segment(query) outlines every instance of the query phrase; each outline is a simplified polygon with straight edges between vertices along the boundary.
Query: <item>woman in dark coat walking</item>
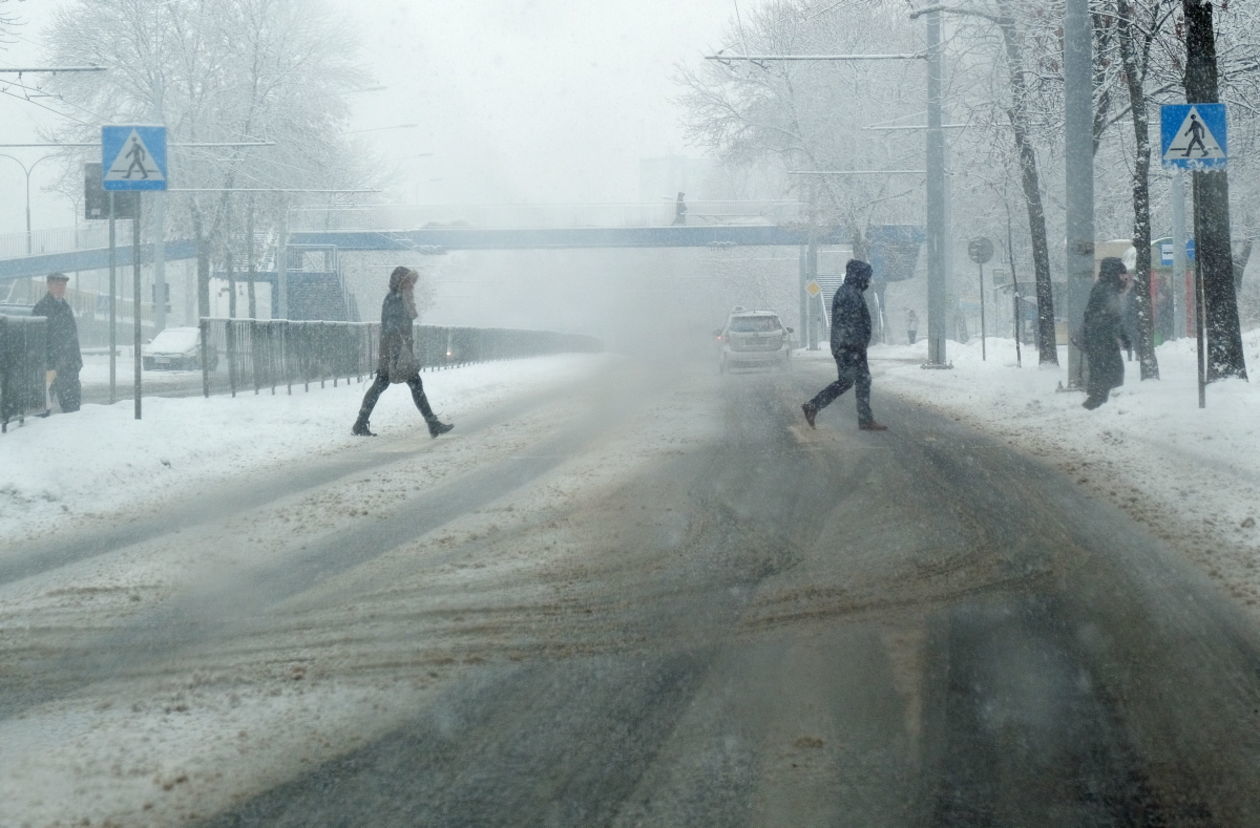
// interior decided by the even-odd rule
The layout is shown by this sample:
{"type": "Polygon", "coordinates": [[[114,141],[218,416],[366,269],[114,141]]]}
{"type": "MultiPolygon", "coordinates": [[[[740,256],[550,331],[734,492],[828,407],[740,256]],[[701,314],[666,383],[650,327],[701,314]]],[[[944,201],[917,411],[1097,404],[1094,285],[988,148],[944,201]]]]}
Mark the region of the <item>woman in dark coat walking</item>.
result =
{"type": "Polygon", "coordinates": [[[1084,313],[1083,330],[1083,347],[1088,359],[1087,398],[1082,405],[1087,409],[1095,409],[1107,401],[1113,388],[1121,386],[1124,380],[1124,364],[1121,354],[1121,344],[1129,348],[1129,338],[1123,322],[1121,297],[1127,287],[1126,268],[1120,258],[1108,257],[1100,261],[1099,276],[1093,287],[1084,313]]]}
{"type": "Polygon", "coordinates": [[[381,393],[392,383],[405,383],[410,387],[413,400],[426,422],[431,436],[435,437],[451,430],[454,425],[441,422],[434,413],[427,399],[419,373],[419,364],[414,354],[413,321],[417,316],[413,289],[419,277],[416,271],[399,265],[390,273],[389,292],[383,302],[382,311],[379,363],[374,381],[365,394],[358,417],[351,430],[354,436],[377,436],[369,429],[369,419],[381,393]]]}

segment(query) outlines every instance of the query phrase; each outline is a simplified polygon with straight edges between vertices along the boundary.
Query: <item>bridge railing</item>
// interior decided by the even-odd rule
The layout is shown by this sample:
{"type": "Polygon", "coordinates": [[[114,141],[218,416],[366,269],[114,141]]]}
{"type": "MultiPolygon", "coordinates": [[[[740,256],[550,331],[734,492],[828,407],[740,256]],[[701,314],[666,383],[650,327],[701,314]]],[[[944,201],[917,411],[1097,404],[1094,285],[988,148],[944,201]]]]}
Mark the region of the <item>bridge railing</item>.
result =
{"type": "MultiPolygon", "coordinates": [[[[294,210],[290,214],[290,229],[299,232],[316,232],[415,229],[430,227],[470,227],[496,229],[568,228],[591,227],[609,228],[671,226],[677,218],[674,200],[662,200],[658,202],[585,204],[425,205],[415,206],[379,205],[294,210]]],[[[689,225],[755,224],[779,225],[800,220],[805,214],[805,205],[794,201],[730,201],[688,201],[684,222],[689,225]]]]}
{"type": "MultiPolygon", "coordinates": [[[[217,393],[276,393],[279,388],[290,394],[295,386],[308,391],[316,382],[319,387],[363,380],[376,372],[379,356],[379,323],[201,318],[203,393],[207,396],[217,393]]],[[[415,352],[422,370],[436,370],[474,363],[573,352],[597,352],[603,347],[595,337],[544,331],[416,325],[414,330],[415,352]]]]}
{"type": "MultiPolygon", "coordinates": [[[[294,232],[375,231],[417,230],[430,227],[498,229],[663,227],[675,224],[678,218],[674,200],[663,198],[657,202],[475,205],[372,205],[292,209],[289,213],[289,229],[294,232]]],[[[707,200],[688,202],[683,223],[689,226],[778,226],[799,223],[809,215],[805,205],[795,201],[757,200],[707,200]]],[[[80,250],[99,250],[108,246],[108,222],[92,221],[69,226],[36,230],[30,236],[29,256],[53,255],[80,250]]],[[[28,258],[27,233],[0,234],[0,261],[28,258]]],[[[273,265],[275,236],[262,231],[254,247],[261,263],[273,265]]],[[[125,221],[119,231],[119,247],[129,246],[130,232],[125,221]]],[[[240,257],[244,255],[243,233],[233,240],[240,257]]]]}
{"type": "MultiPolygon", "coordinates": [[[[93,221],[76,225],[36,230],[31,233],[30,255],[35,256],[84,249],[108,247],[108,222],[93,221]]],[[[0,234],[0,260],[27,257],[27,236],[25,232],[0,234]]],[[[118,225],[119,245],[130,244],[130,221],[120,221],[118,225]]]]}

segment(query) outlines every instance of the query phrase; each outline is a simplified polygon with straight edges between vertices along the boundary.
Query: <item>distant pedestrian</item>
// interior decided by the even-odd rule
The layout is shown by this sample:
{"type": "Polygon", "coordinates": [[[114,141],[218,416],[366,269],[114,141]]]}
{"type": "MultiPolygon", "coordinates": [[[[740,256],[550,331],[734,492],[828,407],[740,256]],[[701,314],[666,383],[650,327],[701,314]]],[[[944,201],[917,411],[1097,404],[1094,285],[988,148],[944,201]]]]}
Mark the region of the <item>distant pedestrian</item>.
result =
{"type": "Polygon", "coordinates": [[[675,205],[675,215],[673,225],[686,225],[687,206],[685,202],[685,193],[678,192],[675,205]]]}
{"type": "Polygon", "coordinates": [[[1087,398],[1082,405],[1087,409],[1095,409],[1107,401],[1113,388],[1121,386],[1124,380],[1124,365],[1120,348],[1122,342],[1128,348],[1129,342],[1122,319],[1121,296],[1127,287],[1126,268],[1120,258],[1108,257],[1101,260],[1098,279],[1091,290],[1085,311],[1082,331],[1083,347],[1088,360],[1087,398]]]}
{"type": "Polygon", "coordinates": [[[912,345],[917,341],[917,331],[918,319],[915,311],[912,309],[907,311],[906,321],[907,327],[908,343],[912,345]]]}
{"type": "Polygon", "coordinates": [[[51,400],[55,397],[61,410],[68,413],[78,411],[81,403],[81,386],[79,374],[83,364],[74,313],[65,298],[69,276],[55,271],[47,276],[47,293],[33,306],[32,315],[47,317],[45,361],[47,400],[45,416],[51,412],[51,400]]]}
{"type": "Polygon", "coordinates": [[[389,292],[383,301],[378,366],[374,381],[365,394],[358,417],[351,430],[354,436],[377,436],[369,429],[369,419],[382,392],[392,383],[405,383],[410,387],[413,401],[425,420],[432,438],[451,430],[454,425],[441,422],[434,413],[427,399],[419,373],[419,363],[414,354],[413,320],[418,316],[413,295],[418,275],[416,271],[400,265],[392,271],[389,281],[389,292]]]}
{"type": "Polygon", "coordinates": [[[846,277],[834,296],[831,309],[830,347],[838,369],[838,379],[827,386],[801,408],[810,427],[814,428],[817,413],[850,388],[856,386],[856,400],[859,428],[864,430],[883,431],[888,428],[874,420],[870,404],[871,377],[866,355],[872,332],[871,318],[863,293],[869,286],[872,274],[871,266],[864,261],[853,259],[846,264],[846,277]]]}

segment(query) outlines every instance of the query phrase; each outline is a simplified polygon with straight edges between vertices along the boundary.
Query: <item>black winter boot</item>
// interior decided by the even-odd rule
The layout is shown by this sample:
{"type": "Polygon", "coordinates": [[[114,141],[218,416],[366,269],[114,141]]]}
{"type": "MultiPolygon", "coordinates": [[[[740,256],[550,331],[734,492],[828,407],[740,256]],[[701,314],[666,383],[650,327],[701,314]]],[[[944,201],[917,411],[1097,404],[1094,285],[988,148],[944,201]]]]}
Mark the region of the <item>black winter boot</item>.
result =
{"type": "Polygon", "coordinates": [[[454,424],[443,423],[435,417],[427,420],[428,426],[431,437],[435,438],[441,434],[448,432],[454,428],[454,424]]]}
{"type": "Polygon", "coordinates": [[[377,435],[369,430],[369,424],[366,418],[360,417],[354,424],[352,428],[352,436],[358,436],[373,437],[377,435]]]}

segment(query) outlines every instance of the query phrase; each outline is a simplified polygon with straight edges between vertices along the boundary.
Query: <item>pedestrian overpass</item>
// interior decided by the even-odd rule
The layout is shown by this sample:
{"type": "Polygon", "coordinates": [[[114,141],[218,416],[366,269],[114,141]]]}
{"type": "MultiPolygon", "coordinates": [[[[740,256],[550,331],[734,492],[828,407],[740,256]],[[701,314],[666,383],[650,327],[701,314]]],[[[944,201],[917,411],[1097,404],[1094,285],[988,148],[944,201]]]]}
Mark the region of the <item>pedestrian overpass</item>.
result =
{"type": "MultiPolygon", "coordinates": [[[[257,235],[253,280],[272,284],[273,317],[347,319],[356,315],[336,264],[338,254],[373,251],[392,251],[439,255],[450,251],[621,248],[724,248],[777,246],[812,247],[848,243],[848,234],[840,227],[819,227],[808,222],[809,206],[793,201],[700,201],[689,203],[684,223],[678,222],[673,199],[659,203],[605,204],[408,206],[374,205],[293,208],[287,213],[287,230],[257,235]],[[290,265],[309,257],[279,254],[282,247],[291,255],[299,251],[332,251],[317,268],[290,265]]],[[[105,271],[111,266],[106,223],[99,221],[69,229],[0,240],[0,299],[15,280],[42,277],[50,272],[105,271]],[[20,244],[32,252],[15,250],[20,244]]],[[[893,274],[893,255],[880,252],[912,249],[916,258],[923,231],[918,226],[886,225],[866,229],[873,259],[887,258],[887,267],[876,262],[877,272],[893,274]]],[[[116,269],[128,275],[133,265],[130,226],[125,220],[119,223],[113,259],[116,269]]],[[[167,240],[160,253],[166,262],[195,259],[198,253],[192,239],[167,240]]],[[[238,283],[249,280],[244,252],[249,246],[244,232],[232,235],[238,283]]],[[[158,251],[152,243],[140,246],[141,264],[152,264],[158,251]]],[[[802,280],[817,269],[802,256],[802,280]]]]}
{"type": "MultiPolygon", "coordinates": [[[[408,208],[380,207],[291,212],[287,245],[298,247],[336,248],[345,251],[413,251],[433,253],[461,250],[558,249],[569,248],[648,248],[807,245],[811,240],[811,229],[800,220],[800,206],[794,202],[702,202],[693,206],[685,226],[662,220],[658,205],[554,205],[568,210],[548,210],[548,205],[445,208],[446,221],[438,218],[439,208],[408,208]]],[[[35,252],[17,253],[16,237],[0,241],[0,285],[15,279],[39,277],[55,271],[70,272],[108,269],[110,252],[102,223],[86,228],[76,228],[72,238],[66,230],[46,231],[34,236],[35,252]]],[[[128,222],[120,221],[114,261],[121,270],[134,264],[128,222]]],[[[163,253],[166,262],[196,258],[195,242],[185,239],[166,242],[163,253]]],[[[274,233],[260,243],[258,260],[274,267],[277,238],[274,233]]],[[[842,242],[840,229],[813,229],[813,240],[823,245],[842,242]]],[[[142,265],[155,259],[154,244],[143,244],[140,252],[142,265]]]]}

